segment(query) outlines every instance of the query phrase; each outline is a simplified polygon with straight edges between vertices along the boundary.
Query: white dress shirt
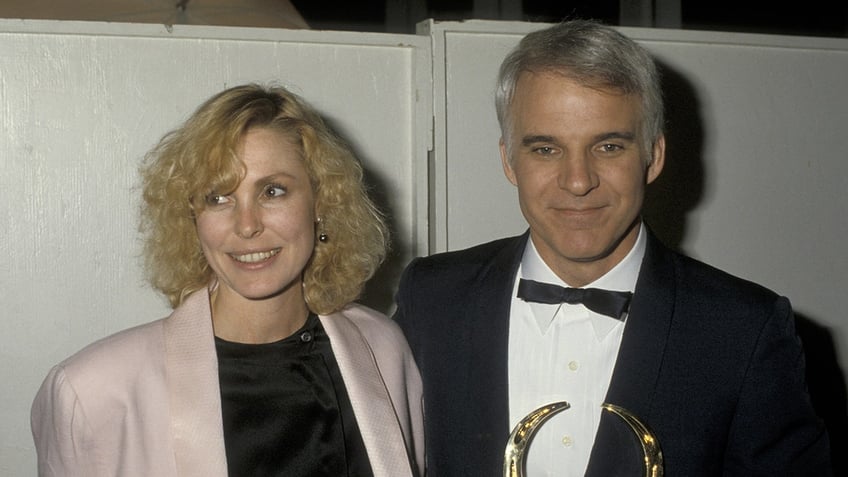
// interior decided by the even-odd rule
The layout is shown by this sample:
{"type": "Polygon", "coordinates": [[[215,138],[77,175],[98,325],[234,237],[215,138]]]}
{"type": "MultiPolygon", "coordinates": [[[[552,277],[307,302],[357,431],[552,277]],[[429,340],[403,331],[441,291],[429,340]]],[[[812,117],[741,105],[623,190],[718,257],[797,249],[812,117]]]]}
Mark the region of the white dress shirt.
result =
{"type": "MultiPolygon", "coordinates": [[[[529,413],[539,407],[555,401],[567,401],[571,407],[548,420],[539,430],[531,444],[527,457],[527,477],[556,476],[584,476],[599,422],[627,318],[622,321],[592,312],[582,305],[528,303],[516,297],[519,277],[568,287],[542,260],[530,238],[527,243],[516,278],[511,302],[508,358],[510,427],[514,426],[529,413]]],[[[585,287],[633,292],[645,249],[645,231],[641,228],[635,245],[624,259],[609,272],[585,287]]]]}

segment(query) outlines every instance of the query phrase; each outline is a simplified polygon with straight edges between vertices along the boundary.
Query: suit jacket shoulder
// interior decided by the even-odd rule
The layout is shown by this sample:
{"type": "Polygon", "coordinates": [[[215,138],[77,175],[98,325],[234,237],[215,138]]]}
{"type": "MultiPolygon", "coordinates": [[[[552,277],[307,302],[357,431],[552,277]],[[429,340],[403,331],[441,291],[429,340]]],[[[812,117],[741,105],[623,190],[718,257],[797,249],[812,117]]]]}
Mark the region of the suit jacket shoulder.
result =
{"type": "Polygon", "coordinates": [[[416,258],[406,268],[401,278],[396,298],[398,309],[395,319],[399,321],[409,337],[406,320],[410,315],[425,316],[432,320],[461,309],[469,298],[488,297],[492,292],[498,293],[512,284],[528,235],[501,239],[462,250],[442,253],[416,258]]]}
{"type": "MultiPolygon", "coordinates": [[[[823,428],[812,410],[804,381],[804,360],[789,300],[761,286],[665,248],[651,236],[648,243],[606,401],[622,406],[641,417],[656,433],[663,450],[668,475],[826,475],[827,441],[823,428]]],[[[605,466],[618,451],[607,439],[603,417],[587,475],[610,475],[605,466]]]]}
{"type": "Polygon", "coordinates": [[[382,313],[360,304],[353,303],[349,305],[335,315],[351,321],[361,333],[366,341],[380,349],[381,352],[394,353],[399,356],[408,351],[408,345],[398,325],[382,313]]]}
{"type": "Polygon", "coordinates": [[[167,416],[168,403],[165,375],[164,345],[162,319],[120,332],[92,343],[54,367],[48,374],[34,400],[31,412],[32,431],[38,453],[39,475],[141,475],[137,472],[151,472],[157,475],[174,475],[174,459],[145,459],[152,455],[170,455],[171,441],[166,431],[169,422],[167,416]],[[124,446],[139,445],[143,440],[148,453],[146,457],[127,450],[124,446]],[[144,389],[147,403],[139,403],[139,389],[144,389]],[[149,406],[162,408],[165,412],[149,412],[149,406]],[[151,432],[159,436],[157,440],[148,439],[151,432]]]}
{"type": "Polygon", "coordinates": [[[108,399],[108,393],[118,387],[116,383],[134,381],[151,373],[161,373],[164,363],[154,359],[147,361],[148,365],[139,366],[138,356],[154,357],[161,354],[163,349],[162,320],[158,320],[121,331],[91,343],[57,365],[65,375],[69,385],[73,386],[81,393],[91,392],[92,398],[108,399]]]}
{"type": "Polygon", "coordinates": [[[511,264],[512,254],[518,249],[522,250],[529,234],[524,234],[519,236],[503,238],[460,250],[439,253],[424,257],[418,257],[410,263],[416,267],[440,269],[446,268],[466,271],[471,267],[489,267],[501,256],[506,253],[506,261],[511,264]]]}
{"type": "Polygon", "coordinates": [[[193,294],[167,318],[122,331],[89,345],[51,370],[34,400],[31,413],[32,431],[38,455],[39,475],[132,476],[153,475],[164,476],[226,476],[226,462],[223,443],[217,371],[207,290],[203,289],[193,294]]]}
{"type": "Polygon", "coordinates": [[[681,291],[689,296],[709,296],[714,301],[729,300],[734,304],[746,303],[756,306],[768,305],[778,298],[778,294],[764,286],[731,274],[695,259],[672,251],[668,251],[672,258],[678,264],[675,268],[678,275],[678,283],[682,284],[681,291]]]}

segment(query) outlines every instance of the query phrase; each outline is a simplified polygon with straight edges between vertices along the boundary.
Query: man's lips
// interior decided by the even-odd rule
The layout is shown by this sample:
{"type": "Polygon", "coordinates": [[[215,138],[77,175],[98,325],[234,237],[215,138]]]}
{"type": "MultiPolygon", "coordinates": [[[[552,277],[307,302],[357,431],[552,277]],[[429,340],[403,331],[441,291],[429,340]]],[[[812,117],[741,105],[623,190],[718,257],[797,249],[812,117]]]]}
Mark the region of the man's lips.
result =
{"type": "Polygon", "coordinates": [[[559,213],[579,216],[584,215],[588,215],[596,213],[601,211],[604,208],[600,206],[594,206],[592,207],[553,207],[553,209],[559,213]]]}

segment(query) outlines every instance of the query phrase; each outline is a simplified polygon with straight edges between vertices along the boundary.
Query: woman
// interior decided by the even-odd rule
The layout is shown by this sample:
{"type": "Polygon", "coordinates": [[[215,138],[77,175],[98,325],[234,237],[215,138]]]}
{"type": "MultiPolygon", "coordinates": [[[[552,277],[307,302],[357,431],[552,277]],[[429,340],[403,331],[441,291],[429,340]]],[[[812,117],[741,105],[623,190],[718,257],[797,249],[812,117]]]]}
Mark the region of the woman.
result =
{"type": "Polygon", "coordinates": [[[151,283],[168,297],[174,310],[170,317],[118,333],[88,346],[50,371],[32,406],[32,423],[40,475],[121,476],[371,475],[392,477],[424,474],[420,376],[398,327],[381,314],[352,302],[386,255],[387,231],[362,184],[362,171],[350,150],[303,100],[283,89],[247,85],[228,89],[206,101],[182,127],[165,136],[142,165],[144,207],[142,211],[146,263],[151,283]]]}

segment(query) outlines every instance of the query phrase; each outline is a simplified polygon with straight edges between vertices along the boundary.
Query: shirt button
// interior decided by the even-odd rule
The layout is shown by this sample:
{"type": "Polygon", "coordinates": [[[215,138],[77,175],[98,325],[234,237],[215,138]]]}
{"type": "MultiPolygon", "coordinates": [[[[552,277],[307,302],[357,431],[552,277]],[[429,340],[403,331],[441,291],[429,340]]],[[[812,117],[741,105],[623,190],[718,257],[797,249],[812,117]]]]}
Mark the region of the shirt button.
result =
{"type": "Polygon", "coordinates": [[[576,371],[579,367],[579,363],[576,361],[570,361],[568,364],[568,368],[572,371],[576,371]]]}
{"type": "Polygon", "coordinates": [[[312,336],[311,332],[307,331],[305,331],[301,333],[299,337],[302,343],[306,343],[311,342],[313,337],[312,336]]]}
{"type": "Polygon", "coordinates": [[[570,447],[573,443],[573,441],[571,437],[566,435],[562,438],[562,442],[563,446],[568,447],[570,447]]]}

